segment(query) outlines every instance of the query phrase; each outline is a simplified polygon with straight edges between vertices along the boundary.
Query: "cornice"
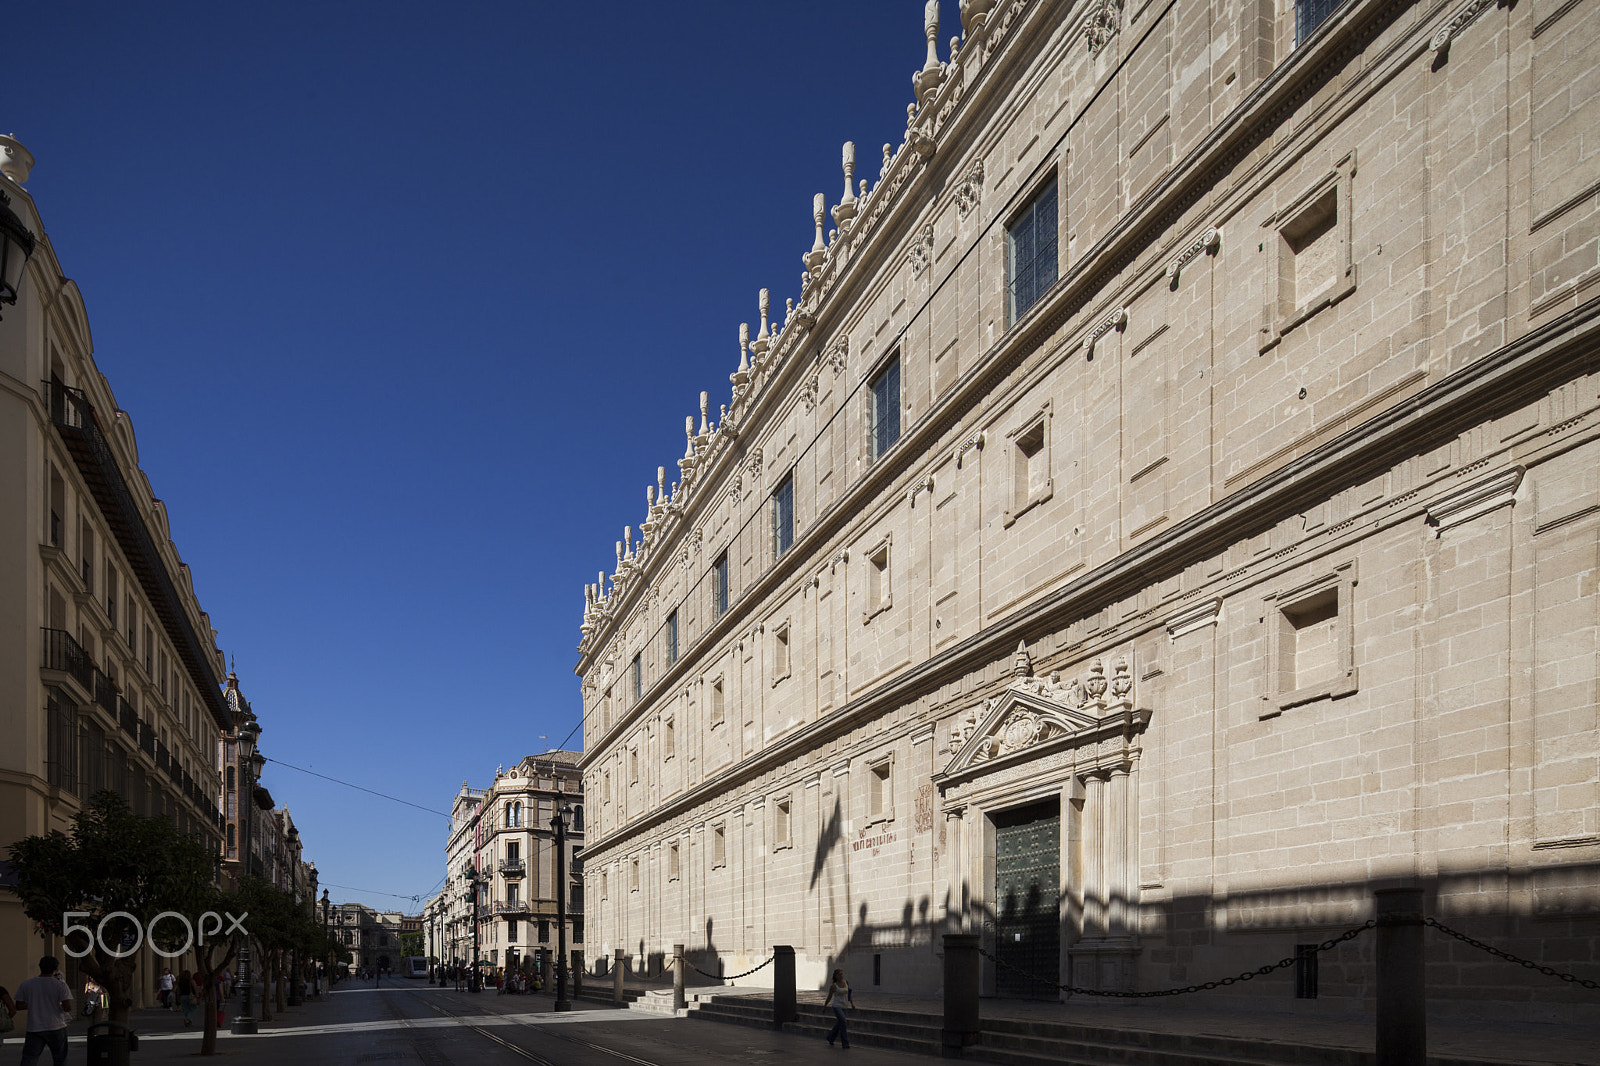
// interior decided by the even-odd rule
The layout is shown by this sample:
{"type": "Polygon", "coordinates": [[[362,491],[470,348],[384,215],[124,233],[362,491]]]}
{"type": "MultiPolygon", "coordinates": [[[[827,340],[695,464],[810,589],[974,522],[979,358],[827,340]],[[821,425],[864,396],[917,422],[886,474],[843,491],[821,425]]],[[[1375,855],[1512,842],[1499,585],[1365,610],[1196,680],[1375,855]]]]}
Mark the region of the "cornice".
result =
{"type": "MultiPolygon", "coordinates": [[[[848,491],[820,514],[789,550],[728,605],[729,609],[622,715],[616,718],[578,764],[586,769],[614,738],[632,727],[700,660],[695,649],[711,647],[747,623],[741,605],[757,603],[789,578],[871,498],[901,476],[938,440],[1077,314],[1165,230],[1172,227],[1226,173],[1275,132],[1276,128],[1416,0],[1358,0],[1335,12],[1295,54],[1275,69],[1061,278],[1033,309],[1002,335],[947,392],[910,427],[897,445],[848,491]]],[[[769,404],[789,394],[774,381],[749,414],[741,417],[741,427],[756,421],[769,404]]],[[[1427,34],[1415,27],[1394,49],[1425,50],[1427,34]]],[[[574,669],[580,675],[605,642],[599,640],[574,669]]],[[[1028,36],[1020,32],[1009,39],[1013,47],[1028,36]]],[[[648,582],[630,581],[627,596],[634,595],[633,585],[648,582]]]]}
{"type": "MultiPolygon", "coordinates": [[[[984,112],[972,101],[991,98],[1025,44],[1037,41],[1036,30],[1049,13],[1072,0],[1007,0],[962,43],[956,76],[947,76],[932,100],[916,111],[904,142],[868,196],[863,216],[829,248],[829,259],[812,277],[766,356],[776,367],[743,409],[736,395],[726,419],[735,423],[729,444],[717,448],[710,467],[696,472],[693,496],[686,509],[674,515],[670,530],[651,546],[648,560],[628,577],[618,604],[608,606],[598,625],[581,643],[575,674],[581,676],[640,604],[638,588],[650,586],[676,555],[686,531],[692,530],[722,495],[715,489],[727,480],[729,456],[741,463],[748,452],[744,426],[763,424],[779,407],[799,401],[797,382],[809,370],[855,303],[852,294],[894,262],[903,230],[928,206],[912,194],[924,185],[936,158],[946,171],[956,165],[947,149],[969,135],[984,112]],[[967,65],[971,59],[978,59],[975,76],[967,65]]],[[[940,189],[954,199],[959,188],[940,189]]]]}

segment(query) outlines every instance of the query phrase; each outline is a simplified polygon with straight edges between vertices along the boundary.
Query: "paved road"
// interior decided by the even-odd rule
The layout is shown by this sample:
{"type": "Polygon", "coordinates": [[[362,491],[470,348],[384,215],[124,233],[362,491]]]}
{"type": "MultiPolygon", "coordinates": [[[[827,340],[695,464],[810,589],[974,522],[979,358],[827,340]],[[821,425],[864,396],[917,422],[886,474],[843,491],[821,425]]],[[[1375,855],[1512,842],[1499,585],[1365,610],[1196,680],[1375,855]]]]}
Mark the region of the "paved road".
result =
{"type": "MultiPolygon", "coordinates": [[[[491,991],[474,995],[405,982],[396,987],[347,987],[278,1016],[253,1037],[219,1033],[218,1060],[233,1066],[314,1066],[376,1063],[412,1066],[710,1066],[769,1062],[786,1066],[861,1060],[893,1066],[928,1066],[929,1057],[863,1046],[844,1052],[817,1040],[751,1028],[598,1008],[580,1001],[572,1013],[555,1014],[549,996],[499,996],[491,991]]],[[[175,1013],[141,1010],[132,1020],[142,1036],[132,1066],[182,1062],[193,1066],[199,1047],[199,1031],[182,1029],[175,1013]]],[[[0,1066],[9,1066],[20,1053],[20,1039],[9,1039],[0,1053],[0,1066]]],[[[85,1062],[80,1024],[68,1060],[73,1066],[85,1062]]]]}

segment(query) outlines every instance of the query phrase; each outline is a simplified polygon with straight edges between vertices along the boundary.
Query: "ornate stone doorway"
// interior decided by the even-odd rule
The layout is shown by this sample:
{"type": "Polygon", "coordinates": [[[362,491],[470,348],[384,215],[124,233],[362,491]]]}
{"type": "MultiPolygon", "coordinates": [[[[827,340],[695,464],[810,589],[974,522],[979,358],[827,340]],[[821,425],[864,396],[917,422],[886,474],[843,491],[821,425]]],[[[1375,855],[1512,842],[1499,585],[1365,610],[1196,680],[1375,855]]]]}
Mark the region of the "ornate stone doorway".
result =
{"type": "Polygon", "coordinates": [[[1051,800],[993,815],[995,849],[993,899],[995,903],[994,929],[995,985],[997,994],[1004,997],[1056,1000],[1060,993],[1051,978],[1060,970],[1061,926],[1059,915],[1060,896],[1061,816],[1059,800],[1051,800]]]}

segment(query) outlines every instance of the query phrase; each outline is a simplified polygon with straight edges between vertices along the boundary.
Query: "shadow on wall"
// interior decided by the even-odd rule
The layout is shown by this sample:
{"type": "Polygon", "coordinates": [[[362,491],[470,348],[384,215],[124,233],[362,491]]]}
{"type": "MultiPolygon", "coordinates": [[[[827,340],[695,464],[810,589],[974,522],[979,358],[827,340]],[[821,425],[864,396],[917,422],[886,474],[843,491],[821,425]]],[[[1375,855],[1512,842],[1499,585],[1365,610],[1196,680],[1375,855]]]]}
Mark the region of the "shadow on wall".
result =
{"type": "MultiPolygon", "coordinates": [[[[1084,903],[1068,894],[1058,911],[1061,946],[1069,965],[1054,973],[1029,973],[1040,984],[1059,987],[1064,972],[1075,986],[1102,991],[1150,991],[1212,982],[1311,953],[1316,963],[1293,962],[1234,985],[1151,1001],[1177,1009],[1187,1005],[1244,1009],[1286,1009],[1296,997],[1340,1001],[1344,1010],[1374,1010],[1376,933],[1370,928],[1324,951],[1320,945],[1374,918],[1374,892],[1407,884],[1422,888],[1424,917],[1497,950],[1587,981],[1600,981],[1600,862],[1517,870],[1449,870],[1424,878],[1377,877],[1339,882],[1294,882],[1284,870],[1278,884],[1265,883],[1212,896],[1184,895],[1130,907],[1135,927],[1124,936],[1083,926],[1084,903]],[[1113,952],[1132,958],[1120,972],[1100,963],[1113,952]]],[[[1515,1010],[1521,1020],[1600,1023],[1600,993],[1508,960],[1434,926],[1424,933],[1430,1014],[1477,1016],[1496,1005],[1515,1010]]],[[[951,899],[935,910],[928,895],[904,902],[897,915],[874,919],[867,902],[859,902],[847,940],[827,949],[825,973],[841,965],[863,986],[870,976],[886,991],[930,992],[941,986],[942,934],[966,931],[981,934],[985,952],[993,952],[997,916],[992,908],[974,903],[966,923],[945,918],[951,899]]],[[[1002,902],[1000,919],[1027,918],[1031,909],[1050,907],[1048,898],[1031,893],[1002,902]]],[[[995,964],[984,958],[984,994],[995,994],[995,964]]],[[[1113,913],[1112,900],[1091,901],[1089,913],[1113,913]]]]}

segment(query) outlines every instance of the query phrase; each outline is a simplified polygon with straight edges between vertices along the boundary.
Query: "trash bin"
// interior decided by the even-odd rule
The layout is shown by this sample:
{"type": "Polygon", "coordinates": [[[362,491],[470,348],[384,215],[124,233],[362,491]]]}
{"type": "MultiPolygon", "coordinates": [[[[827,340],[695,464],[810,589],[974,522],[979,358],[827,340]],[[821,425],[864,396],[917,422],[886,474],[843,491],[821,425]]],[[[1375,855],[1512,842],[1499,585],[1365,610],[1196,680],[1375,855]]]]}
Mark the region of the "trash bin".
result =
{"type": "Polygon", "coordinates": [[[88,1027],[86,1042],[86,1061],[92,1066],[130,1066],[130,1054],[137,1046],[137,1036],[133,1030],[113,1022],[100,1022],[88,1027]]]}

